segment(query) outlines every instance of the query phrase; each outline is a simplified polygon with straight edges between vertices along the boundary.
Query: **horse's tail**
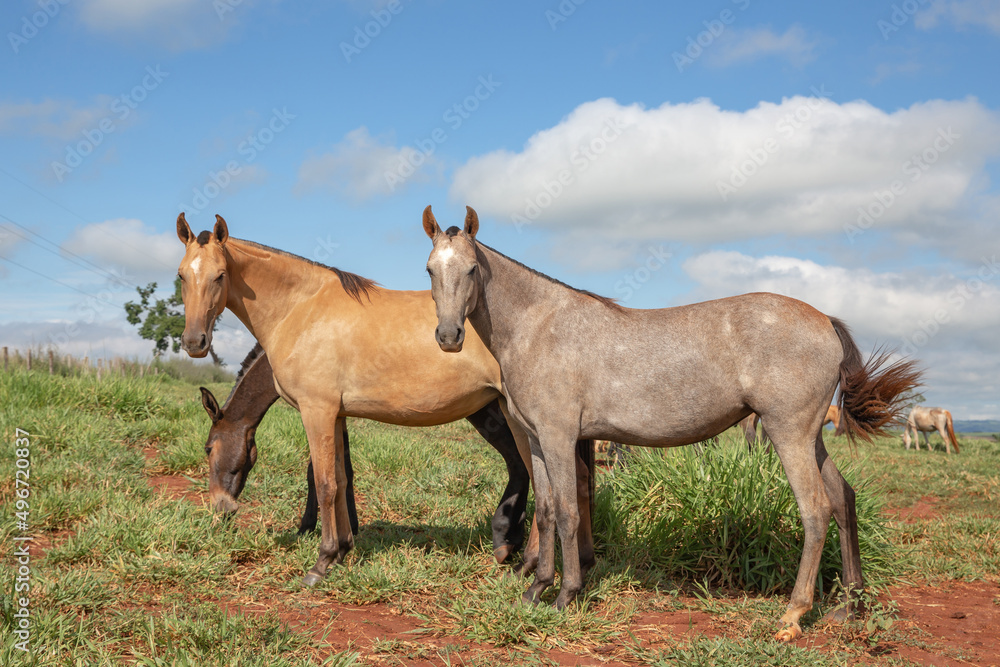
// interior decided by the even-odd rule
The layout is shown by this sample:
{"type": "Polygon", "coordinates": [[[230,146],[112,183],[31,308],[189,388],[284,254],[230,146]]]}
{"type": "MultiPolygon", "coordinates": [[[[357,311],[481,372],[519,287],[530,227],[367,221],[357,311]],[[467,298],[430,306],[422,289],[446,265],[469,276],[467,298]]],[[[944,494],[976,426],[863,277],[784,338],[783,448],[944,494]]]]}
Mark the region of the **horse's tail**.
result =
{"type": "Polygon", "coordinates": [[[861,354],[846,324],[837,318],[829,318],[842,344],[844,355],[840,365],[840,395],[841,425],[852,444],[857,437],[868,442],[888,434],[888,426],[897,422],[904,406],[899,399],[907,392],[920,384],[921,374],[914,361],[900,361],[887,365],[891,354],[882,350],[876,350],[867,361],[863,362],[861,354]]]}
{"type": "Polygon", "coordinates": [[[955,435],[953,427],[953,423],[952,416],[950,411],[945,410],[947,431],[955,450],[955,454],[959,453],[959,448],[958,441],[955,435]]]}

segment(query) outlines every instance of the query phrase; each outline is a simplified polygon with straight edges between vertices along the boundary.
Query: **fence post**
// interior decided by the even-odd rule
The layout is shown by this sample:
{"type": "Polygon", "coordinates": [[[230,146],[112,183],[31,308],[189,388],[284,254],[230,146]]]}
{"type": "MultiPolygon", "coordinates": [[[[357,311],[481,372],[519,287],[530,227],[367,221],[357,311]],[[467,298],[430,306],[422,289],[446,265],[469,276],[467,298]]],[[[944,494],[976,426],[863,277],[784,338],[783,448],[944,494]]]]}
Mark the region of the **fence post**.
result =
{"type": "Polygon", "coordinates": [[[32,352],[31,348],[28,348],[27,353],[27,370],[30,371],[32,370],[32,352]]]}
{"type": "Polygon", "coordinates": [[[54,375],[54,354],[52,350],[48,350],[49,374],[54,375]]]}

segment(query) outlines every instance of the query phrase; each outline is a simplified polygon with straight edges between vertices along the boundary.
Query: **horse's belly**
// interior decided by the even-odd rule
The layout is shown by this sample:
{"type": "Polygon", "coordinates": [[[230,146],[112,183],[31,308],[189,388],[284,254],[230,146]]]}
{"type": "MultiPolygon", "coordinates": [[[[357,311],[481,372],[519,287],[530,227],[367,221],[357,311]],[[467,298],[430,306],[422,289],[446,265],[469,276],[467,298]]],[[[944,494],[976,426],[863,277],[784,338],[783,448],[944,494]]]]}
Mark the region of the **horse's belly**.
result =
{"type": "Polygon", "coordinates": [[[342,413],[347,416],[365,418],[387,423],[406,426],[434,426],[462,419],[477,411],[497,397],[498,392],[491,387],[483,386],[478,389],[455,394],[442,395],[439,388],[423,387],[425,391],[415,392],[400,391],[399,387],[386,386],[383,391],[371,390],[356,394],[344,393],[342,413]]]}

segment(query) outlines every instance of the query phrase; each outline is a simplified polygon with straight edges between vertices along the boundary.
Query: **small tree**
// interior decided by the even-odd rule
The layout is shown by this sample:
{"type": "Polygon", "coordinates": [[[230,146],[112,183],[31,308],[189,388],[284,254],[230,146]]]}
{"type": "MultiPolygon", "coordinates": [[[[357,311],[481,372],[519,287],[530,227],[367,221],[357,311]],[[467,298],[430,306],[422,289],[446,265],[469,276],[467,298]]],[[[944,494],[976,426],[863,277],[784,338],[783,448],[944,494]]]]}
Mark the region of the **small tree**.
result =
{"type": "MultiPolygon", "coordinates": [[[[166,299],[158,299],[150,306],[150,301],[157,287],[157,282],[150,282],[145,288],[137,287],[136,289],[140,297],[140,303],[129,301],[124,306],[128,322],[139,327],[139,335],[143,338],[154,342],[154,357],[160,357],[170,346],[175,353],[180,352],[181,340],[185,325],[180,277],[176,277],[174,283],[174,293],[166,299]]],[[[214,346],[209,346],[209,353],[217,366],[224,362],[214,351],[214,346]]],[[[212,331],[217,328],[221,318],[216,318],[212,331]]]]}

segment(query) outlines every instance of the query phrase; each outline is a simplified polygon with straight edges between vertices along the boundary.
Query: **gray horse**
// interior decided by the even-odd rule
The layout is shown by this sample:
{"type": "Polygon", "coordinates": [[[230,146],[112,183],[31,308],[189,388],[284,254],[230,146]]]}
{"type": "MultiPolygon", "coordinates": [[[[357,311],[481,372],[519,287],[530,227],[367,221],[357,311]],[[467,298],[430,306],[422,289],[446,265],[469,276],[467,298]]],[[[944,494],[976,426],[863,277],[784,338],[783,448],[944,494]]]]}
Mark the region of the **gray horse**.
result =
{"type": "Polygon", "coordinates": [[[524,429],[531,451],[540,539],[540,558],[535,579],[523,597],[534,604],[555,579],[555,527],[561,539],[563,559],[562,586],[554,605],[560,609],[574,600],[583,583],[576,540],[580,522],[576,503],[575,442],[580,438],[606,439],[633,445],[668,447],[690,444],[715,436],[756,411],[782,463],[801,514],[806,538],[788,611],[781,617],[777,639],[790,640],[802,635],[798,619],[812,608],[815,583],[830,519],[834,516],[840,529],[845,598],[824,620],[841,621],[854,615],[863,586],[854,493],[826,452],[820,428],[837,387],[848,436],[869,440],[898,418],[897,397],[917,384],[920,375],[911,361],[887,366],[888,354],[877,354],[865,363],[845,324],[799,301],[775,294],[759,293],[666,309],[642,310],[624,308],[611,300],[570,287],[533,270],[476,241],[479,217],[468,207],[464,229],[441,230],[428,205],[422,223],[434,246],[427,263],[438,320],[435,338],[443,351],[461,351],[467,319],[500,364],[508,412],[524,429]]]}

